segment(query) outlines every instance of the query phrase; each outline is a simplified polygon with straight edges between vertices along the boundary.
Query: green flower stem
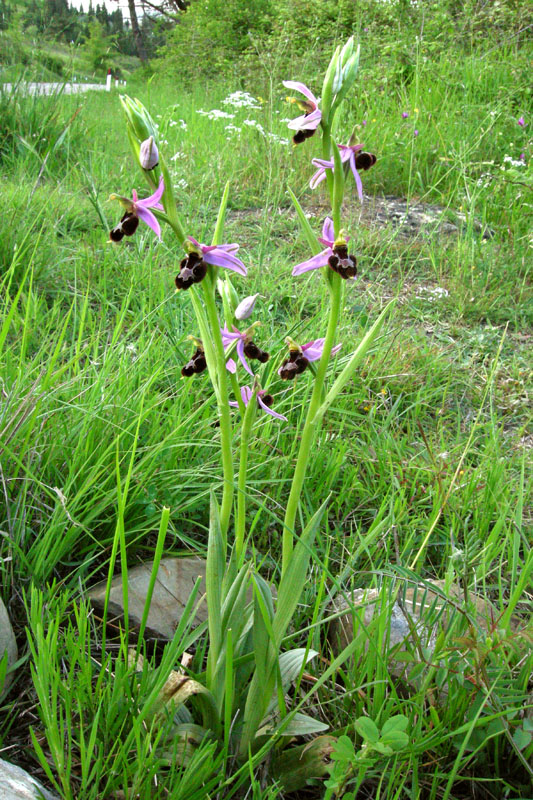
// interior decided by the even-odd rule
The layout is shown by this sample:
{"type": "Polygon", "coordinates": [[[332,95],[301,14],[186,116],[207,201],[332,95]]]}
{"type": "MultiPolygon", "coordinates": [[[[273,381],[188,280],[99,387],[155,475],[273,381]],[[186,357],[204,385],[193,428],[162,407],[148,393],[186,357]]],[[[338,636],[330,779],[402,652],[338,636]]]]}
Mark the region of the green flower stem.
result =
{"type": "Polygon", "coordinates": [[[237,513],[235,541],[236,559],[238,565],[240,566],[244,548],[245,526],[246,496],[246,485],[248,457],[250,437],[255,417],[256,407],[256,399],[257,395],[255,387],[254,391],[246,408],[242,423],[240,447],[240,456],[238,482],[237,513]]]}
{"type": "Polygon", "coordinates": [[[234,470],[232,450],[232,441],[233,435],[228,396],[228,388],[226,362],[214,296],[216,279],[210,282],[203,280],[204,297],[210,331],[210,344],[214,353],[218,386],[216,392],[220,427],[222,458],[224,482],[220,518],[222,533],[226,538],[232,509],[234,486],[234,470]]]}
{"type": "Polygon", "coordinates": [[[186,238],[185,231],[181,223],[176,204],[172,188],[172,181],[167,167],[162,157],[160,157],[160,167],[164,182],[165,188],[162,199],[162,203],[165,209],[166,214],[168,218],[168,222],[174,231],[181,245],[183,245],[186,238]]]}
{"type": "MultiPolygon", "coordinates": [[[[323,131],[322,140],[322,156],[324,160],[331,160],[331,149],[332,145],[331,134],[331,125],[326,125],[322,124],[323,131]]],[[[332,171],[326,168],[326,179],[331,204],[333,208],[334,181],[332,171]]]]}
{"type": "Polygon", "coordinates": [[[284,520],[282,547],[282,578],[285,573],[292,554],[296,515],[317,426],[313,419],[320,406],[327,369],[340,315],[343,293],[343,286],[341,277],[334,273],[330,281],[331,307],[322,356],[319,362],[314,386],[302,435],[296,464],[284,520]]]}

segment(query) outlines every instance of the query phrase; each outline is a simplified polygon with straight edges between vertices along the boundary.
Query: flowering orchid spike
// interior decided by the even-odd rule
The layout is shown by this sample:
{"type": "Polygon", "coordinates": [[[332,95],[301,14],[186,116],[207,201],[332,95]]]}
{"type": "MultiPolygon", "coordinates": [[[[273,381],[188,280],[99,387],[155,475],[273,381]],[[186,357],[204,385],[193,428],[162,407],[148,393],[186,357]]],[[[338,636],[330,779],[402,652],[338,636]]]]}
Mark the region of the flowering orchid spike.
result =
{"type": "MultiPolygon", "coordinates": [[[[257,403],[266,413],[276,418],[284,421],[288,421],[286,417],[272,410],[270,406],[273,404],[273,397],[264,390],[259,389],[257,393],[257,403]]],[[[253,390],[248,386],[243,386],[241,389],[241,399],[246,407],[253,395],[253,390]]],[[[238,403],[235,401],[229,401],[229,406],[238,407],[238,403]]]]}
{"type": "Polygon", "coordinates": [[[289,129],[297,131],[293,137],[294,144],[299,144],[314,134],[322,119],[322,113],[318,107],[318,100],[305,84],[297,81],[283,81],[283,84],[286,88],[297,91],[304,95],[305,100],[298,100],[294,98],[289,99],[290,102],[295,102],[304,113],[287,124],[289,129]]]}
{"type": "Polygon", "coordinates": [[[320,268],[324,266],[328,266],[340,275],[343,279],[354,278],[357,274],[356,257],[348,253],[347,244],[350,237],[344,235],[342,231],[338,239],[334,240],[334,229],[332,219],[326,218],[323,226],[322,237],[317,238],[319,242],[327,248],[310,259],[297,265],[293,268],[292,275],[297,276],[302,274],[308,271],[320,268]]]}
{"type": "Polygon", "coordinates": [[[252,337],[254,328],[259,323],[254,323],[254,325],[245,332],[240,332],[237,328],[233,327],[233,331],[229,331],[226,326],[221,331],[223,344],[225,349],[230,346],[233,342],[236,342],[236,351],[240,361],[247,372],[253,376],[254,374],[247,361],[247,357],[251,360],[257,359],[262,363],[266,363],[270,357],[268,353],[260,349],[253,341],[252,337]]]}
{"type": "MultiPolygon", "coordinates": [[[[360,201],[363,201],[362,184],[358,169],[367,170],[376,163],[377,159],[375,155],[367,152],[362,152],[362,144],[355,145],[338,145],[342,164],[348,163],[349,166],[354,176],[360,201]]],[[[334,171],[334,160],[329,161],[321,159],[313,159],[311,163],[318,168],[310,180],[310,188],[314,190],[325,178],[327,169],[334,171]]]]}
{"type": "MultiPolygon", "coordinates": [[[[289,347],[289,357],[282,364],[278,373],[283,380],[293,380],[306,369],[309,363],[319,360],[323,355],[325,338],[313,340],[303,345],[299,345],[291,339],[287,338],[287,343],[289,347]]],[[[330,355],[333,356],[338,353],[342,345],[338,344],[331,349],[330,355]]]]}
{"type": "Polygon", "coordinates": [[[219,266],[236,272],[246,277],[247,271],[242,261],[234,255],[240,247],[236,244],[228,244],[208,246],[200,243],[193,237],[189,235],[187,244],[188,254],[180,263],[180,271],[175,280],[176,285],[178,289],[187,289],[195,283],[201,282],[206,277],[208,265],[219,266]]]}
{"type": "Polygon", "coordinates": [[[133,190],[131,200],[127,198],[113,194],[108,198],[111,200],[118,200],[125,209],[125,213],[118,224],[110,231],[110,239],[114,242],[120,242],[124,236],[130,236],[134,234],[138,225],[139,219],[143,220],[154,232],[160,239],[161,235],[161,229],[157,219],[150,209],[154,208],[161,211],[165,211],[160,202],[162,196],[164,192],[164,184],[162,176],[161,176],[157,190],[149,197],[144,199],[138,200],[137,191],[133,190]]]}

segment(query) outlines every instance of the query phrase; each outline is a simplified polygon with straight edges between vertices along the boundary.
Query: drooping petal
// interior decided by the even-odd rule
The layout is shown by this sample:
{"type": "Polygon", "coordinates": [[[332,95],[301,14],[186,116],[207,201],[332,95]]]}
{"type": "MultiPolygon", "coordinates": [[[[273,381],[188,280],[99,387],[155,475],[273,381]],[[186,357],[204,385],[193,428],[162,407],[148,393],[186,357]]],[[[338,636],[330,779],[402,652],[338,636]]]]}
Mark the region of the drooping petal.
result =
{"type": "Polygon", "coordinates": [[[137,216],[145,222],[154,232],[161,239],[161,229],[158,220],[150,210],[140,206],[138,203],[136,207],[136,212],[137,216]]]}
{"type": "Polygon", "coordinates": [[[329,257],[332,255],[332,250],[329,246],[328,248],[310,259],[297,265],[293,268],[292,275],[297,276],[311,270],[317,269],[327,265],[329,257]]]}
{"type": "Polygon", "coordinates": [[[262,409],[268,414],[276,418],[285,421],[289,421],[286,417],[274,411],[265,404],[262,400],[260,396],[258,396],[258,402],[262,409]]]}
{"type": "Polygon", "coordinates": [[[316,109],[308,114],[301,115],[290,121],[287,125],[290,130],[316,130],[321,121],[322,113],[319,109],[316,109]]]}
{"type": "Polygon", "coordinates": [[[317,170],[313,175],[310,180],[309,185],[311,189],[315,189],[326,177],[326,172],[325,168],[321,166],[317,170]]]}
{"type": "Polygon", "coordinates": [[[334,225],[332,219],[327,216],[324,221],[322,232],[322,238],[328,242],[333,243],[335,239],[334,229],[334,225]]]}
{"type": "Polygon", "coordinates": [[[349,159],[350,167],[355,179],[359,200],[363,203],[363,193],[362,182],[358,172],[356,168],[356,155],[353,151],[349,159]]]}
{"type": "Polygon", "coordinates": [[[236,372],[237,367],[235,361],[231,358],[229,358],[226,362],[226,367],[228,371],[232,374],[235,374],[236,372]]]}
{"type": "Polygon", "coordinates": [[[230,252],[225,252],[219,246],[214,250],[205,254],[204,255],[204,261],[209,264],[229,269],[243,276],[247,276],[247,271],[245,266],[242,261],[235,256],[230,252]]]}
{"type": "Polygon", "coordinates": [[[237,343],[236,350],[238,357],[246,371],[253,377],[254,374],[249,365],[246,359],[244,352],[244,342],[241,337],[237,343]]]}
{"type": "Polygon", "coordinates": [[[318,102],[317,99],[313,93],[309,89],[306,85],[300,82],[296,81],[292,81],[283,81],[283,84],[286,88],[297,91],[301,93],[317,107],[318,102]]]}

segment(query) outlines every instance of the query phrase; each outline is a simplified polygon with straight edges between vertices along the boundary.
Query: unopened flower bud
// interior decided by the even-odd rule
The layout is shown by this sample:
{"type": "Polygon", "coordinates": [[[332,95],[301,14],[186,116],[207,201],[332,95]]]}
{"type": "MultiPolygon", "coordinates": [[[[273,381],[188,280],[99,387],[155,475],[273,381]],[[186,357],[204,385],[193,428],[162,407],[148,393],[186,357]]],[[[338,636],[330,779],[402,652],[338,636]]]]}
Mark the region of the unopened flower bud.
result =
{"type": "Polygon", "coordinates": [[[255,295],[244,298],[238,305],[235,310],[234,314],[236,319],[241,321],[246,319],[250,317],[254,310],[255,305],[257,298],[260,294],[255,294],[255,295]]]}
{"type": "Polygon", "coordinates": [[[150,170],[157,166],[159,159],[158,149],[154,141],[153,135],[141,143],[139,156],[141,167],[146,170],[150,170]]]}

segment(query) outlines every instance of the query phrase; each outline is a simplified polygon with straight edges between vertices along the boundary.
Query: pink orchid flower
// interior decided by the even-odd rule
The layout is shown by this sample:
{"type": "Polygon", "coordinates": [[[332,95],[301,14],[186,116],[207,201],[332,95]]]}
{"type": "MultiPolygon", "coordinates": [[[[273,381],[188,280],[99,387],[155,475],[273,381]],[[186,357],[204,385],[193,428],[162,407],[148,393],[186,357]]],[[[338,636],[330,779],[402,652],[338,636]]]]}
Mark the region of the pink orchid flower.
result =
{"type": "Polygon", "coordinates": [[[113,194],[110,196],[110,200],[118,200],[125,209],[125,213],[119,223],[111,230],[110,235],[111,240],[115,242],[121,241],[124,236],[130,236],[134,234],[138,225],[139,219],[143,220],[154,232],[160,239],[161,235],[161,229],[157,219],[150,209],[154,208],[161,211],[165,211],[160,201],[165,189],[164,184],[163,177],[161,176],[158,187],[154,193],[147,198],[139,200],[136,190],[132,190],[132,199],[113,194]]]}
{"type": "Polygon", "coordinates": [[[237,258],[235,254],[239,250],[239,245],[235,243],[209,246],[198,242],[194,237],[188,235],[188,239],[195,247],[189,247],[189,254],[180,261],[180,271],[175,279],[176,289],[183,290],[190,288],[193,284],[201,282],[207,276],[207,265],[212,265],[229,269],[243,276],[247,275],[246,267],[241,260],[237,258]]]}
{"type": "Polygon", "coordinates": [[[294,267],[292,273],[293,276],[298,276],[308,271],[320,268],[327,265],[344,279],[355,278],[357,273],[356,262],[356,258],[348,253],[347,244],[349,237],[344,237],[346,239],[335,242],[334,237],[334,228],[332,220],[328,216],[324,222],[322,236],[317,240],[327,248],[306,261],[299,264],[294,267]]]}
{"type": "MultiPolygon", "coordinates": [[[[309,363],[321,359],[324,349],[325,338],[319,338],[300,346],[288,339],[290,355],[280,366],[278,373],[283,380],[293,380],[307,368],[309,363]]],[[[342,344],[339,344],[332,347],[330,356],[336,355],[341,348],[342,344]]]]}
{"type": "Polygon", "coordinates": [[[198,248],[201,250],[203,261],[209,264],[229,269],[243,276],[247,276],[247,271],[245,265],[234,254],[239,250],[239,245],[235,243],[209,246],[200,243],[191,236],[186,237],[198,248]]]}
{"type": "MultiPolygon", "coordinates": [[[[233,331],[229,331],[226,326],[221,331],[222,340],[225,349],[230,346],[233,342],[237,342],[236,346],[236,350],[238,357],[246,371],[253,376],[254,374],[245,358],[256,359],[265,364],[269,358],[269,354],[259,348],[252,340],[252,331],[253,327],[242,333],[233,325],[233,331]]],[[[228,359],[227,366],[230,372],[234,373],[236,368],[234,360],[228,359]]]]}
{"type": "Polygon", "coordinates": [[[318,100],[305,84],[297,81],[283,81],[283,85],[287,88],[299,92],[305,96],[306,100],[299,100],[293,99],[305,113],[288,123],[289,129],[297,131],[293,138],[294,143],[297,144],[312,136],[321,122],[322,117],[322,113],[318,107],[318,100]]]}
{"type": "MultiPolygon", "coordinates": [[[[350,167],[354,176],[360,201],[363,202],[363,195],[361,179],[357,170],[357,154],[362,150],[363,144],[351,145],[338,145],[342,164],[349,162],[350,167]]],[[[315,188],[326,178],[326,169],[334,170],[334,161],[332,161],[316,158],[312,160],[312,164],[318,168],[312,177],[309,184],[311,189],[315,188]]]]}
{"type": "MultiPolygon", "coordinates": [[[[286,417],[272,410],[270,406],[273,402],[273,397],[264,390],[259,390],[257,394],[257,401],[259,406],[268,414],[276,418],[284,421],[288,421],[286,417]]],[[[241,389],[241,397],[245,406],[247,406],[253,394],[253,390],[248,386],[243,386],[241,389]]],[[[229,404],[234,407],[238,407],[238,403],[235,401],[230,401],[229,404]]]]}

